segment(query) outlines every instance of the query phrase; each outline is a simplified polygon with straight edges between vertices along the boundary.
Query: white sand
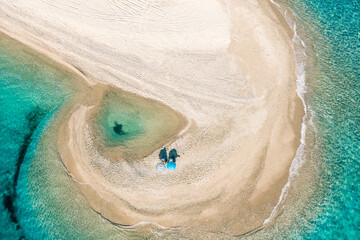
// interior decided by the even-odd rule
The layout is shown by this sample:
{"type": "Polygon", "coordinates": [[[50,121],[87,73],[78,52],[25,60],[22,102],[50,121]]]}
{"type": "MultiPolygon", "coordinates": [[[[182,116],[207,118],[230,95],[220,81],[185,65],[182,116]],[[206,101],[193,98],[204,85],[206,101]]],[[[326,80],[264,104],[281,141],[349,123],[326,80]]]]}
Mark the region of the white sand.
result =
{"type": "Polygon", "coordinates": [[[158,151],[131,166],[124,163],[111,163],[92,149],[91,134],[86,121],[90,107],[79,103],[67,122],[62,127],[63,136],[59,138],[59,150],[68,169],[75,178],[83,183],[83,193],[93,208],[113,222],[128,225],[145,221],[158,223],[165,226],[186,226],[190,229],[220,230],[232,234],[241,234],[260,226],[275,205],[288,176],[288,170],[299,143],[301,120],[303,113],[302,104],[296,93],[295,63],[291,31],[280,14],[266,1],[248,0],[148,1],[46,0],[13,0],[0,3],[0,26],[4,32],[78,71],[91,83],[101,82],[111,84],[142,96],[158,100],[178,111],[186,117],[190,126],[167,147],[177,149],[181,155],[176,171],[160,174],[155,171],[158,151]]]}

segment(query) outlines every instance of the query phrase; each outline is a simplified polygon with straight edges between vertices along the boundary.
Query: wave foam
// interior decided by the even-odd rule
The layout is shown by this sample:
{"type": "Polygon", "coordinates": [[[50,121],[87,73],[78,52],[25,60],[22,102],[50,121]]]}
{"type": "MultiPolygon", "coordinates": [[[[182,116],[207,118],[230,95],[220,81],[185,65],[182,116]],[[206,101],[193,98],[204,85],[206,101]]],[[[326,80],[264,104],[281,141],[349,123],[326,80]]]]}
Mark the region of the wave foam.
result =
{"type": "Polygon", "coordinates": [[[305,155],[305,149],[306,143],[305,139],[308,125],[312,125],[312,116],[308,119],[308,112],[309,110],[306,105],[304,96],[307,92],[306,81],[306,73],[305,69],[307,56],[305,52],[305,44],[297,33],[297,27],[293,12],[289,14],[288,10],[284,10],[279,4],[272,0],[269,0],[275,5],[276,5],[283,14],[288,24],[293,31],[294,35],[292,40],[294,44],[296,66],[297,86],[296,90],[298,95],[302,101],[304,108],[304,114],[302,123],[300,144],[298,148],[289,170],[289,176],[287,182],[283,188],[278,202],[270,214],[270,216],[264,220],[263,225],[270,223],[277,215],[279,209],[285,201],[288,195],[289,190],[291,183],[295,180],[298,175],[299,169],[302,167],[306,160],[305,155]]]}

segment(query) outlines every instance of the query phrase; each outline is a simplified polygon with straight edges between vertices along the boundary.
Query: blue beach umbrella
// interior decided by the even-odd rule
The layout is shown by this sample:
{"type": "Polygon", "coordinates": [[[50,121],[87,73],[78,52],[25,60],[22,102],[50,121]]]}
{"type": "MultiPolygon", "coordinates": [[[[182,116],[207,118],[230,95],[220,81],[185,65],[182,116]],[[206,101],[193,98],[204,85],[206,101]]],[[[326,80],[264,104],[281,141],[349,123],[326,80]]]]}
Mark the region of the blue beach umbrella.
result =
{"type": "Polygon", "coordinates": [[[167,164],[167,168],[170,170],[175,170],[176,166],[176,163],[174,162],[168,162],[167,164]]]}

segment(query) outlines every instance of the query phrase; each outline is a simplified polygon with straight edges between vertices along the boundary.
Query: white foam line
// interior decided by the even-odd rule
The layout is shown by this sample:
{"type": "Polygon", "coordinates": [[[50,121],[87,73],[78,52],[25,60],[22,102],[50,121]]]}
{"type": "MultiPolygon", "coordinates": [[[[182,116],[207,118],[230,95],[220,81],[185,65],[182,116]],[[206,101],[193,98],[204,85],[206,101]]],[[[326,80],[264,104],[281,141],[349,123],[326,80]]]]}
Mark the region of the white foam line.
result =
{"type": "Polygon", "coordinates": [[[289,175],[288,180],[281,192],[280,198],[276,205],[271,212],[269,217],[264,220],[263,225],[267,224],[277,216],[278,211],[279,207],[283,204],[287,197],[289,188],[292,182],[298,175],[299,170],[306,160],[304,153],[304,149],[306,144],[305,139],[307,126],[306,123],[310,123],[310,121],[306,122],[308,114],[308,110],[305,103],[304,96],[306,92],[305,75],[306,77],[305,66],[305,61],[306,57],[305,48],[305,44],[300,38],[297,34],[295,19],[292,24],[287,17],[288,12],[282,9],[280,5],[272,0],[269,0],[282,11],[287,22],[292,29],[294,33],[293,39],[292,40],[294,44],[295,52],[297,83],[297,87],[296,91],[298,95],[302,101],[304,108],[305,113],[302,120],[301,135],[300,144],[297,150],[289,170],[289,175]],[[298,55],[300,51],[304,59],[299,59],[298,55]]]}
{"type": "Polygon", "coordinates": [[[122,229],[128,229],[144,226],[150,225],[154,226],[159,229],[163,230],[178,229],[182,229],[186,228],[182,226],[176,227],[167,227],[160,224],[156,222],[152,222],[142,221],[133,225],[125,226],[121,226],[122,229]]]}
{"type": "Polygon", "coordinates": [[[141,226],[152,225],[164,230],[169,229],[171,228],[162,225],[155,222],[150,222],[142,221],[133,225],[124,227],[125,228],[135,228],[141,226]]]}

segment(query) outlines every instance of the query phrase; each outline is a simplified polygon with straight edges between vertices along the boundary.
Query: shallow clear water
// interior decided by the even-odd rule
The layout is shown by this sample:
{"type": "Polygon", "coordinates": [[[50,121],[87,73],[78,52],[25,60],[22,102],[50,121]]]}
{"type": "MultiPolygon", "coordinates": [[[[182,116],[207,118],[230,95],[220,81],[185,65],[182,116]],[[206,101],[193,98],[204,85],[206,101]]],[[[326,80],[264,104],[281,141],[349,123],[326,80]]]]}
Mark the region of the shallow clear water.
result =
{"type": "Polygon", "coordinates": [[[309,86],[309,101],[315,114],[314,122],[318,131],[317,140],[321,150],[321,158],[316,161],[321,161],[318,186],[320,199],[317,199],[304,210],[317,213],[309,225],[304,226],[304,237],[308,238],[327,239],[332,238],[355,239],[360,236],[360,107],[360,10],[360,1],[302,1],[303,3],[291,3],[293,10],[302,18],[304,30],[312,39],[317,66],[308,66],[309,86]],[[311,75],[314,67],[319,74],[311,75]]]}
{"type": "Polygon", "coordinates": [[[297,31],[306,45],[306,89],[305,100],[308,106],[310,122],[306,140],[308,144],[305,148],[306,162],[295,178],[289,191],[288,200],[282,208],[281,214],[273,224],[250,237],[271,237],[298,239],[359,239],[360,233],[360,100],[360,1],[336,1],[304,0],[298,1],[286,0],[278,2],[292,10],[296,16],[297,22],[297,31]]]}
{"type": "MultiPolygon", "coordinates": [[[[307,75],[305,100],[309,109],[309,117],[314,127],[309,127],[307,134],[306,162],[299,172],[291,186],[287,200],[282,207],[280,214],[268,226],[257,232],[244,237],[263,239],[357,239],[360,234],[360,106],[360,76],[359,72],[360,50],[359,1],[288,0],[279,2],[294,11],[298,24],[298,33],[306,44],[307,61],[306,70],[307,75]]],[[[28,239],[117,239],[125,237],[136,237],[130,232],[122,231],[100,217],[88,207],[73,181],[67,174],[57,154],[55,145],[45,139],[52,139],[55,133],[51,129],[55,121],[60,118],[61,108],[78,92],[77,79],[71,74],[41,58],[28,49],[18,45],[12,40],[0,35],[0,172],[0,239],[18,239],[24,236],[28,239]]],[[[116,115],[103,113],[99,123],[108,130],[106,138],[110,139],[109,144],[122,139],[112,133],[113,121],[122,121],[124,125],[124,132],[128,131],[134,138],[146,128],[142,115],[135,111],[129,111],[125,114],[119,110],[116,115]],[[130,118],[138,119],[128,124],[130,118]]]]}
{"type": "Polygon", "coordinates": [[[58,113],[63,106],[77,93],[81,82],[71,74],[53,64],[47,59],[35,55],[33,51],[23,47],[7,37],[0,35],[0,113],[0,159],[1,163],[0,172],[0,239],[19,239],[25,237],[29,239],[100,239],[104,237],[109,239],[113,236],[124,236],[125,234],[107,222],[89,208],[79,192],[74,182],[67,174],[59,158],[54,141],[45,139],[54,139],[54,132],[51,128],[55,118],[59,118],[58,113]],[[41,137],[44,143],[39,143],[41,137]]]}
{"type": "Polygon", "coordinates": [[[57,107],[62,104],[71,93],[64,85],[62,80],[56,83],[56,80],[68,77],[63,72],[53,70],[50,65],[42,61],[34,62],[31,54],[24,49],[13,45],[8,45],[14,43],[0,34],[0,89],[1,93],[0,104],[0,127],[1,131],[0,138],[0,157],[1,161],[0,176],[1,181],[0,188],[1,195],[0,214],[0,228],[2,232],[2,237],[20,236],[22,231],[16,230],[17,226],[11,222],[17,221],[10,218],[11,215],[4,205],[11,205],[10,200],[11,196],[15,194],[14,182],[17,169],[17,162],[21,161],[27,146],[30,141],[29,137],[35,129],[43,117],[57,107]]]}
{"type": "Polygon", "coordinates": [[[134,160],[139,159],[150,153],[154,148],[159,147],[166,143],[169,138],[181,128],[181,123],[179,120],[178,115],[167,107],[153,100],[140,98],[137,96],[117,90],[111,89],[106,91],[98,109],[94,115],[93,130],[97,137],[94,141],[96,142],[98,151],[104,156],[111,159],[125,158],[125,160],[134,160]],[[121,128],[118,127],[121,123],[121,128]]]}

